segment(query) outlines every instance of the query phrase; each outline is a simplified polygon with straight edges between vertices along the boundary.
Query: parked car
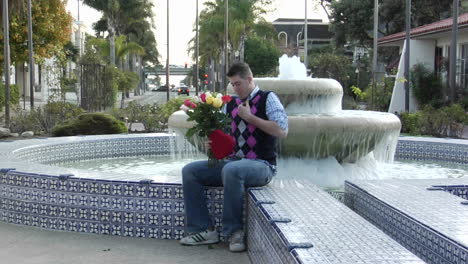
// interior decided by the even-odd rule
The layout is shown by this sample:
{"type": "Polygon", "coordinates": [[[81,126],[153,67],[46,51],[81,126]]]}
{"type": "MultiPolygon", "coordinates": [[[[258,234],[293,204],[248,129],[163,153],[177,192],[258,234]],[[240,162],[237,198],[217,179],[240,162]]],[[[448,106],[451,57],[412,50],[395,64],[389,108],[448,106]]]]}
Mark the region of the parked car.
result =
{"type": "Polygon", "coordinates": [[[189,94],[189,87],[185,86],[180,86],[178,89],[178,95],[185,94],[188,96],[189,94]]]}
{"type": "Polygon", "coordinates": [[[161,86],[160,87],[156,89],[152,89],[151,91],[157,91],[158,92],[163,91],[167,91],[167,86],[165,85],[161,86]]]}

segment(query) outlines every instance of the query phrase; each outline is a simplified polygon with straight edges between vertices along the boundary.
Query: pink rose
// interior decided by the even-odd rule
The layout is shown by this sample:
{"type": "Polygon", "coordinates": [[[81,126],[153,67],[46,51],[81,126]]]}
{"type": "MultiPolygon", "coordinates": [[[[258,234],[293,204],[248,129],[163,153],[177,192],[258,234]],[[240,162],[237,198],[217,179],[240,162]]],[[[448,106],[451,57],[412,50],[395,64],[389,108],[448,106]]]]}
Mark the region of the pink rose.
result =
{"type": "Polygon", "coordinates": [[[200,98],[202,102],[206,102],[206,94],[204,93],[200,95],[200,98]]]}

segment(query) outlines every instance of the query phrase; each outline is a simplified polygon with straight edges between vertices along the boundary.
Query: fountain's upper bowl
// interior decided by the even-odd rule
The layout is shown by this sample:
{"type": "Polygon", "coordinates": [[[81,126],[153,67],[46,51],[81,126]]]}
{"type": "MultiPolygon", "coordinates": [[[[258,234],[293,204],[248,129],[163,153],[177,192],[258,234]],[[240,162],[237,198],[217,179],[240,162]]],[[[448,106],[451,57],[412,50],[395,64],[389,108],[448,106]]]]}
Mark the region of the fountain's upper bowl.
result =
{"type": "Polygon", "coordinates": [[[312,95],[316,96],[325,95],[343,95],[343,91],[342,87],[339,82],[333,79],[317,78],[311,78],[295,80],[286,80],[275,78],[254,78],[254,82],[261,88],[263,87],[267,87],[269,91],[272,91],[279,95],[312,95]]]}
{"type": "MultiPolygon", "coordinates": [[[[328,113],[333,113],[341,110],[341,102],[343,94],[343,90],[342,87],[338,81],[332,79],[318,78],[307,78],[295,80],[272,78],[254,78],[254,82],[263,90],[268,91],[272,91],[278,95],[288,114],[309,113],[307,114],[328,113]]],[[[233,87],[229,84],[227,90],[229,94],[234,95],[233,87]]]]}

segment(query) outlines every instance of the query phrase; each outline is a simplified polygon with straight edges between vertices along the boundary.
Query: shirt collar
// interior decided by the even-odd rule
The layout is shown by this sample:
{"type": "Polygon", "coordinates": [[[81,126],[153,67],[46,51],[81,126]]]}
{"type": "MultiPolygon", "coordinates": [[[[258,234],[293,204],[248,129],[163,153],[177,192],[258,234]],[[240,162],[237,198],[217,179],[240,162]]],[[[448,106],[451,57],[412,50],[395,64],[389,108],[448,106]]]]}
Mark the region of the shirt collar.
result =
{"type": "Polygon", "coordinates": [[[250,94],[248,98],[249,101],[257,94],[260,89],[259,88],[257,84],[256,86],[250,94]]]}

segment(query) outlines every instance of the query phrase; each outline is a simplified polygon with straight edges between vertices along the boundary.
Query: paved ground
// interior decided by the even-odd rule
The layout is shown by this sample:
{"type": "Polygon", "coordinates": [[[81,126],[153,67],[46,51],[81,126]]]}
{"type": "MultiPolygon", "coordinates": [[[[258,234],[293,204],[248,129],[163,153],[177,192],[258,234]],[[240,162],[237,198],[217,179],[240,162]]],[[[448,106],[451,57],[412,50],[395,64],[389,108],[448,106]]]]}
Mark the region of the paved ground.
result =
{"type": "MultiPolygon", "coordinates": [[[[0,263],[37,264],[138,264],[142,263],[169,264],[187,263],[196,264],[247,264],[251,263],[246,252],[240,253],[230,253],[227,244],[223,243],[212,246],[188,247],[179,245],[178,241],[172,240],[160,240],[109,236],[45,230],[37,228],[4,223],[0,221],[0,263]]],[[[141,103],[164,103],[168,97],[165,92],[148,92],[143,96],[132,96],[124,101],[128,103],[132,100],[137,100],[141,103]]],[[[178,93],[171,93],[170,98],[176,97],[178,93]]],[[[36,101],[35,106],[41,105],[43,102],[36,101]]],[[[137,130],[139,124],[135,124],[137,130]]],[[[30,107],[26,103],[26,108],[30,107]]]]}
{"type": "Polygon", "coordinates": [[[210,247],[206,246],[190,247],[178,245],[178,241],[120,237],[45,230],[33,227],[22,226],[0,222],[0,263],[33,264],[141,264],[145,263],[168,264],[188,263],[193,264],[243,264],[251,263],[246,253],[230,253],[225,242],[210,247]]]}

